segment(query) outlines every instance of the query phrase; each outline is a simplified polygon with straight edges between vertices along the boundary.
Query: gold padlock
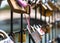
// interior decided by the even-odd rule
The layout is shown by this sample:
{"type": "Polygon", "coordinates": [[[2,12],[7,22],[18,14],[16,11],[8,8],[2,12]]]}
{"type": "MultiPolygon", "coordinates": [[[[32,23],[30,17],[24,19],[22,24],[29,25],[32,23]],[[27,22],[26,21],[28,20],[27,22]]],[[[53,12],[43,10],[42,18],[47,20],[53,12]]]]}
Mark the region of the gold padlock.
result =
{"type": "Polygon", "coordinates": [[[49,8],[45,5],[43,4],[40,4],[41,8],[40,6],[41,10],[41,12],[39,8],[39,12],[44,16],[50,16],[54,13],[53,12],[51,9],[47,9],[49,8]]]}
{"type": "Polygon", "coordinates": [[[26,33],[24,29],[23,38],[23,42],[26,42],[26,33]]]}
{"type": "Polygon", "coordinates": [[[8,3],[12,11],[18,13],[24,13],[29,14],[30,12],[29,11],[29,7],[31,6],[26,6],[26,8],[19,6],[16,0],[7,0],[8,3]]]}
{"type": "Polygon", "coordinates": [[[20,40],[21,37],[21,34],[18,34],[18,42],[21,42],[21,38],[20,40]]]}
{"type": "MultiPolygon", "coordinates": [[[[23,35],[23,42],[26,42],[26,34],[24,30],[23,35]]],[[[21,42],[21,34],[19,34],[18,37],[18,42],[21,42]]]]}

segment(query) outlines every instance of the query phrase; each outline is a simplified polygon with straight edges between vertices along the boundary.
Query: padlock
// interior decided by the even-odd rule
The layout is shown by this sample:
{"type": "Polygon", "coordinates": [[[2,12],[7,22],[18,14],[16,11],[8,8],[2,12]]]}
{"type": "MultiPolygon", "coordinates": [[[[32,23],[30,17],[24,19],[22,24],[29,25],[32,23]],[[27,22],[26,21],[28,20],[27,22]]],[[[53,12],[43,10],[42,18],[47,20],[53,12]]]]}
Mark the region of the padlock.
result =
{"type": "MultiPolygon", "coordinates": [[[[23,34],[23,42],[26,42],[26,34],[24,29],[23,34]]],[[[21,42],[21,34],[19,34],[18,37],[18,42],[21,42]]]]}
{"type": "Polygon", "coordinates": [[[24,29],[23,36],[23,42],[26,42],[26,31],[24,29]]]}
{"type": "Polygon", "coordinates": [[[35,42],[36,43],[40,43],[41,39],[40,40],[40,35],[38,33],[34,28],[29,28],[27,25],[27,28],[30,34],[35,42]],[[32,30],[32,31],[31,32],[31,30],[32,30]]]}
{"type": "Polygon", "coordinates": [[[18,42],[21,42],[21,34],[19,32],[18,37],[18,42]]]}
{"type": "MultiPolygon", "coordinates": [[[[26,9],[29,9],[30,5],[25,1],[21,0],[16,0],[18,5],[25,9],[27,12],[28,14],[29,12],[30,11],[26,9]]],[[[30,10],[31,12],[31,9],[30,10]]]]}
{"type": "MultiPolygon", "coordinates": [[[[35,26],[35,24],[33,28],[35,28],[35,31],[36,29],[37,28],[41,28],[43,26],[39,25],[40,26],[38,27],[38,25],[36,25],[37,27],[36,28],[35,26]]],[[[40,35],[40,41],[42,38],[42,36],[41,34],[44,34],[45,33],[39,32],[41,33],[40,35]]]]}
{"type": "MultiPolygon", "coordinates": [[[[23,6],[22,5],[20,7],[18,3],[17,0],[7,0],[9,5],[10,5],[11,9],[13,12],[16,12],[16,13],[26,13],[27,14],[31,13],[29,12],[30,6],[27,5],[25,5],[25,3],[24,4],[22,3],[21,4],[23,4],[23,6]],[[22,6],[22,7],[21,7],[22,6]],[[26,7],[26,8],[25,7],[26,7]]],[[[21,0],[20,1],[21,1],[21,0]]]]}
{"type": "Polygon", "coordinates": [[[39,9],[40,7],[39,12],[44,16],[51,16],[53,14],[53,10],[50,6],[49,8],[50,8],[49,10],[48,7],[45,5],[41,3],[40,2],[40,6],[39,9]],[[40,11],[40,9],[41,9],[41,10],[40,11]]]}

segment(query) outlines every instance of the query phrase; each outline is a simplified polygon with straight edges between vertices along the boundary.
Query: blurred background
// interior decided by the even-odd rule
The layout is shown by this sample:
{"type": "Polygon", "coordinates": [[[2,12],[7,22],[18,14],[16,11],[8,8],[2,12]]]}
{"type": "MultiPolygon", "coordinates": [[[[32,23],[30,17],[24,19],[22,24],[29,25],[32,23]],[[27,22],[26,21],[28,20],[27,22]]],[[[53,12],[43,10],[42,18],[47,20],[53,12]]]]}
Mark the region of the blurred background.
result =
{"type": "MultiPolygon", "coordinates": [[[[2,0],[2,1],[0,0],[1,3],[0,4],[1,6],[0,6],[0,29],[1,29],[7,32],[7,33],[10,33],[10,20],[11,20],[11,15],[10,15],[10,8],[9,6],[7,0],[2,0]],[[9,30],[7,31],[7,30],[9,30]]],[[[16,13],[14,12],[14,15],[13,15],[13,25],[14,25],[13,28],[15,29],[13,30],[14,32],[19,32],[20,31],[20,25],[21,23],[20,22],[21,21],[21,18],[20,17],[21,15],[19,13],[16,13]]],[[[52,21],[52,17],[50,17],[50,22],[53,22],[53,26],[54,26],[54,28],[57,28],[57,31],[56,31],[57,33],[56,33],[57,35],[60,34],[60,13],[59,12],[58,13],[55,13],[55,16],[53,16],[54,18],[53,18],[53,21],[52,21]],[[56,27],[56,26],[58,26],[56,27]]],[[[25,19],[23,20],[23,23],[24,25],[23,26],[24,28],[26,28],[27,23],[25,19]]],[[[55,1],[57,4],[60,5],[60,0],[52,0],[55,1]]],[[[55,29],[53,29],[53,31],[54,33],[53,33],[55,38],[55,29]]],[[[50,35],[51,36],[50,39],[52,39],[52,32],[50,32],[50,35]]],[[[49,17],[46,17],[47,20],[46,21],[48,22],[49,21],[49,17]]],[[[27,42],[26,43],[28,43],[28,35],[27,35],[27,42]]],[[[16,34],[16,39],[19,40],[17,39],[18,36],[17,36],[17,34],[16,34]]],[[[44,43],[44,39],[42,39],[42,41],[44,43]]],[[[42,0],[43,2],[45,2],[45,0],[42,0]]],[[[34,14],[34,10],[32,14],[34,14]]],[[[34,15],[32,16],[33,19],[34,15]]],[[[44,19],[45,17],[42,18],[44,19]]],[[[37,16],[39,18],[39,16],[37,16]]],[[[18,42],[16,41],[16,43],[18,42]]],[[[45,37],[45,36],[42,36],[45,37]]],[[[51,30],[52,31],[52,29],[51,30]]],[[[39,14],[39,13],[38,13],[39,14]]],[[[49,36],[48,37],[49,37],[49,36]]]]}

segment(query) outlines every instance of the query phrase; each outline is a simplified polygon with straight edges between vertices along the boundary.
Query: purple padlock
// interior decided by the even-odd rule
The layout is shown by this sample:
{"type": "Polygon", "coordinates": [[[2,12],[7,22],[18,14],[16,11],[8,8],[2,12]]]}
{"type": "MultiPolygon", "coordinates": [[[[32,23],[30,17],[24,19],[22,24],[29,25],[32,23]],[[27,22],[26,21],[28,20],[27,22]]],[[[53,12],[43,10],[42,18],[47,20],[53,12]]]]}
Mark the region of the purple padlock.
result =
{"type": "Polygon", "coordinates": [[[17,3],[20,5],[18,6],[25,7],[27,6],[27,2],[26,2],[22,0],[17,0],[17,3]]]}

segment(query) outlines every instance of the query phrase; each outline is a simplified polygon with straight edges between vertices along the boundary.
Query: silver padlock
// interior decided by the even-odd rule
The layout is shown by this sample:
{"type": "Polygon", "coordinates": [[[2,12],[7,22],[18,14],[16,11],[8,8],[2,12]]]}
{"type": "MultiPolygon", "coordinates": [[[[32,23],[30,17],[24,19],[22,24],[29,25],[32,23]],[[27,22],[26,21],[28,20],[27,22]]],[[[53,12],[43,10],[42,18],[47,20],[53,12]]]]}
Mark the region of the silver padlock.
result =
{"type": "Polygon", "coordinates": [[[28,28],[28,26],[27,26],[28,30],[32,37],[35,42],[36,43],[40,43],[41,39],[40,40],[40,36],[36,30],[31,26],[31,28],[28,28]],[[29,30],[32,29],[33,32],[31,32],[31,30],[29,30]]]}

